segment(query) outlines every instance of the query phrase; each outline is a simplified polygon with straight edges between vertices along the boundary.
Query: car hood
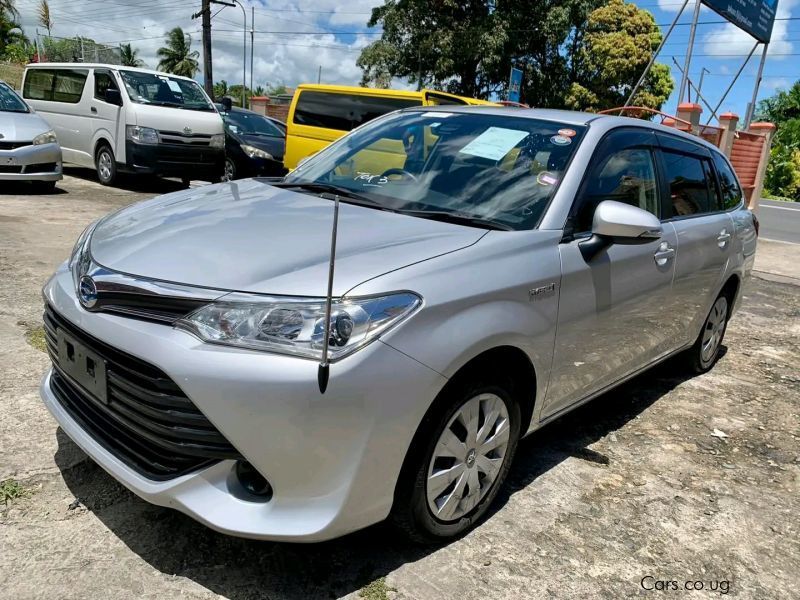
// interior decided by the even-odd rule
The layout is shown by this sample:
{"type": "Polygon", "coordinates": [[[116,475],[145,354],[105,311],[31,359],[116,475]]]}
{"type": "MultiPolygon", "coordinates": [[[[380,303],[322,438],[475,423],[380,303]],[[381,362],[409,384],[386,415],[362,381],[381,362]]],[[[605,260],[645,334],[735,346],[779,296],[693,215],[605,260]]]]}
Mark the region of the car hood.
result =
{"type": "MultiPolygon", "coordinates": [[[[91,255],[95,262],[111,270],[152,279],[204,287],[280,295],[324,296],[326,292],[334,202],[325,198],[273,187],[261,181],[249,179],[181,191],[134,205],[105,218],[94,230],[90,244],[91,255]]],[[[334,295],[342,295],[360,283],[393,270],[474,244],[485,234],[485,230],[413,217],[342,203],[340,207],[334,285],[334,295]]]]}
{"type": "Polygon", "coordinates": [[[38,115],[34,113],[24,113],[0,111],[0,133],[3,137],[1,139],[8,142],[23,141],[31,142],[34,137],[51,129],[51,127],[38,115]]]}

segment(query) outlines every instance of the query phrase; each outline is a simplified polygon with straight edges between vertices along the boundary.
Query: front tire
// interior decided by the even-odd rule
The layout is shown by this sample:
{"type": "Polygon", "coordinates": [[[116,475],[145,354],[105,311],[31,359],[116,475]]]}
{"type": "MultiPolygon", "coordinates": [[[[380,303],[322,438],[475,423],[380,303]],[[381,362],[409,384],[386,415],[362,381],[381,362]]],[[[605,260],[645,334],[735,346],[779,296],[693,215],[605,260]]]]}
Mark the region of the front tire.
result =
{"type": "Polygon", "coordinates": [[[110,186],[114,184],[117,178],[117,171],[115,158],[113,152],[109,146],[104,144],[97,149],[96,160],[96,169],[98,178],[101,184],[106,186],[110,186]]]}
{"type": "Polygon", "coordinates": [[[224,172],[221,178],[221,182],[227,182],[235,180],[237,177],[237,171],[236,166],[232,159],[226,157],[224,169],[224,172]]]}
{"type": "Polygon", "coordinates": [[[392,515],[393,522],[408,538],[421,543],[439,543],[463,534],[483,518],[506,477],[515,453],[520,433],[521,411],[511,385],[473,381],[445,390],[423,422],[412,444],[398,483],[392,515]]]}
{"type": "Polygon", "coordinates": [[[725,334],[730,313],[730,306],[726,295],[720,294],[714,303],[705,321],[702,329],[694,345],[687,352],[688,366],[694,373],[701,374],[707,372],[712,368],[719,358],[721,345],[725,334]]]}

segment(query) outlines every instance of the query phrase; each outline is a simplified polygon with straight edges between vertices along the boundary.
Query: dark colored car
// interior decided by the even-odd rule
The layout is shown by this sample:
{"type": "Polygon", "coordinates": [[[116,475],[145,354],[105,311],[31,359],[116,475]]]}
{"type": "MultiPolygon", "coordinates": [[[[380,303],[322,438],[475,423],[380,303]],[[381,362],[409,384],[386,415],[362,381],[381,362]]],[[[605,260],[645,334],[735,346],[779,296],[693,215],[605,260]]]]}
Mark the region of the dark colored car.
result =
{"type": "Polygon", "coordinates": [[[244,177],[261,176],[283,176],[286,172],[283,163],[286,133],[280,122],[251,111],[234,107],[226,110],[224,104],[216,104],[217,108],[222,116],[225,127],[225,144],[226,154],[225,173],[222,179],[226,181],[244,177]]]}

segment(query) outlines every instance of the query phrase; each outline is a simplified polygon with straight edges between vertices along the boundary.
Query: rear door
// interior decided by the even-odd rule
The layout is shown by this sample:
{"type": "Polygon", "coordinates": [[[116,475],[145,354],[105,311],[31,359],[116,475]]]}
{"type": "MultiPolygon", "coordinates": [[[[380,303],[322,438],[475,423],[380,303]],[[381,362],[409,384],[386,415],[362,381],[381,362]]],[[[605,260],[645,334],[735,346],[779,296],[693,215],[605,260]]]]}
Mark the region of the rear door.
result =
{"type": "Polygon", "coordinates": [[[678,253],[675,263],[673,293],[681,309],[672,316],[680,328],[681,337],[685,343],[694,341],[706,316],[722,285],[733,243],[734,224],[722,200],[710,150],[689,140],[658,132],[661,166],[664,173],[665,221],[675,228],[678,241],[678,253]]]}
{"type": "Polygon", "coordinates": [[[661,217],[663,193],[658,176],[658,144],[653,131],[642,128],[623,128],[610,132],[599,145],[573,205],[563,240],[559,247],[562,271],[557,332],[553,365],[542,417],[553,416],[576,402],[601,390],[669,352],[675,343],[674,313],[678,309],[671,290],[678,241],[672,223],[664,223],[662,238],[641,244],[612,244],[588,261],[583,259],[579,244],[589,238],[595,209],[603,200],[613,200],[639,207],[661,217]]]}

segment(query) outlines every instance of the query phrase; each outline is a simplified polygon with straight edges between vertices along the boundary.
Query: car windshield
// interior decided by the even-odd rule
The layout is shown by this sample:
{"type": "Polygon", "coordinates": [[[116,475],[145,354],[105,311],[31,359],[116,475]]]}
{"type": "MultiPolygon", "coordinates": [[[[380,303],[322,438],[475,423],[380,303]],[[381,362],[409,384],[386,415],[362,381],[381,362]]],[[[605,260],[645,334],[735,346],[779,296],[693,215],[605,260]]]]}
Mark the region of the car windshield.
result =
{"type": "Polygon", "coordinates": [[[28,113],[30,111],[26,103],[14,92],[12,88],[3,82],[0,82],[0,112],[7,112],[28,113]]]}
{"type": "Polygon", "coordinates": [[[138,103],[165,106],[191,110],[213,111],[215,110],[201,88],[196,82],[162,74],[155,74],[133,71],[121,70],[120,74],[128,94],[132,101],[138,103]]]}
{"type": "Polygon", "coordinates": [[[269,136],[276,137],[284,137],[284,133],[270,121],[264,117],[256,113],[232,111],[227,113],[223,113],[223,119],[227,128],[236,134],[243,135],[269,136]]]}
{"type": "Polygon", "coordinates": [[[569,161],[585,132],[585,127],[544,120],[508,115],[415,110],[394,113],[363,126],[313,157],[285,178],[285,186],[305,187],[311,192],[331,191],[356,202],[421,217],[435,218],[479,226],[495,224],[497,229],[527,230],[535,227],[564,175],[569,161]]]}

